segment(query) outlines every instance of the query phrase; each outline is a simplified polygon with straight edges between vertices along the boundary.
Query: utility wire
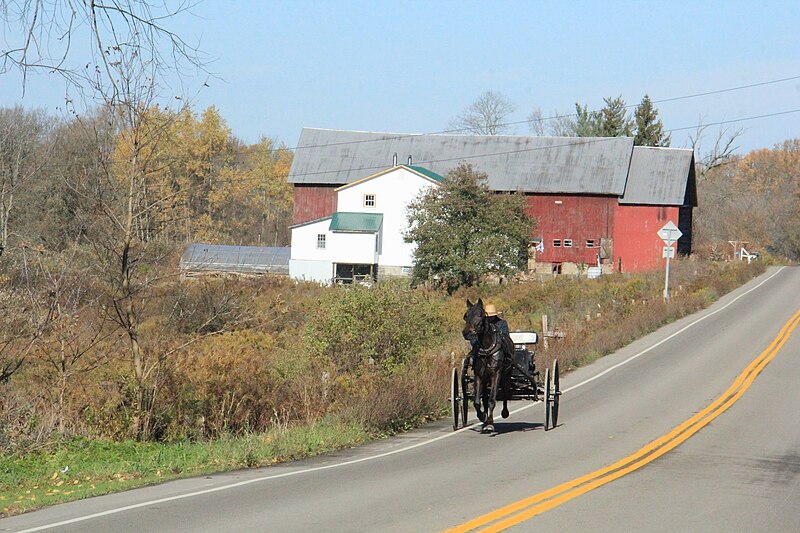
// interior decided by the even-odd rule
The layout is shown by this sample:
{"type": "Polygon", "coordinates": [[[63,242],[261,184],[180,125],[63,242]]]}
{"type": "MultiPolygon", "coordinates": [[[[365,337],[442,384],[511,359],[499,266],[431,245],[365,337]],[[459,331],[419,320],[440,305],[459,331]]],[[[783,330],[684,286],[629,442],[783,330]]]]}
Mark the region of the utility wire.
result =
{"type": "MultiPolygon", "coordinates": [[[[577,137],[573,139],[582,139],[577,141],[547,146],[541,146],[505,151],[488,153],[470,156],[470,159],[480,158],[551,149],[579,145],[619,140],[621,137],[594,137],[584,138],[577,137]]],[[[741,118],[669,129],[664,131],[668,133],[693,129],[704,127],[722,125],[791,114],[800,112],[800,108],[778,112],[741,118]]],[[[358,171],[382,170],[387,168],[385,164],[378,166],[373,166],[301,173],[292,174],[292,177],[309,176],[358,171]]],[[[449,158],[423,160],[414,163],[419,165],[427,163],[438,163],[463,160],[464,156],[463,157],[449,158]]],[[[331,146],[332,144],[321,146],[331,146]]]]}
{"type": "MultiPolygon", "coordinates": [[[[451,129],[425,133],[391,134],[379,139],[364,139],[324,144],[277,148],[269,149],[270,153],[282,150],[295,151],[314,148],[387,141],[420,136],[463,133],[469,131],[468,127],[458,129],[451,129]]],[[[799,80],[800,76],[794,76],[710,91],[654,100],[654,104],[670,102],[736,91],[790,81],[799,80]]],[[[502,123],[498,127],[518,125],[559,119],[576,117],[578,113],[569,113],[547,117],[502,123]]],[[[634,108],[639,104],[630,104],[623,107],[627,109],[634,108]]],[[[692,128],[688,127],[666,131],[678,131],[692,128]]],[[[593,110],[589,112],[596,112],[599,110],[593,110]]]]}

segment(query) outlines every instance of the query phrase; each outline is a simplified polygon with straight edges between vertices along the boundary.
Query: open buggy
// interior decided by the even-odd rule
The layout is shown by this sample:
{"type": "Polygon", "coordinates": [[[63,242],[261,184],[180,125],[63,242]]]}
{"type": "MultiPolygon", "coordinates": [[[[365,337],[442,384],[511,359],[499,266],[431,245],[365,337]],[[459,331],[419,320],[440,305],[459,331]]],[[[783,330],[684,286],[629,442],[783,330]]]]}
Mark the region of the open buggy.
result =
{"type": "MultiPolygon", "coordinates": [[[[552,368],[545,368],[543,377],[535,365],[535,347],[538,341],[538,333],[530,331],[509,332],[514,345],[513,359],[506,357],[503,362],[502,372],[495,400],[503,402],[502,418],[508,418],[507,401],[520,400],[543,401],[545,419],[544,429],[549,430],[557,425],[559,409],[559,401],[561,393],[558,360],[553,360],[552,368]]],[[[458,429],[460,419],[462,427],[467,425],[469,406],[470,402],[475,402],[475,378],[471,353],[462,360],[460,374],[457,368],[452,368],[451,391],[451,401],[454,430],[458,429]]]]}

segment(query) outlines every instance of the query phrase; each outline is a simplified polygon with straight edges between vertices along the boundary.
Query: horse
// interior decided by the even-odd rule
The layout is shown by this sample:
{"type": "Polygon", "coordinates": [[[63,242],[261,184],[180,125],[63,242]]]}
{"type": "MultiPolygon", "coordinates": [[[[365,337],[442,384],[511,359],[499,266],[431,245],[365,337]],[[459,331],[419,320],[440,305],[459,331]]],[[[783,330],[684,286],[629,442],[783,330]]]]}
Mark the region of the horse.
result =
{"type": "MultiPolygon", "coordinates": [[[[490,322],[484,310],[482,298],[474,304],[467,299],[467,310],[464,316],[465,325],[461,335],[475,345],[472,351],[474,382],[474,405],[479,420],[483,423],[482,432],[494,432],[493,411],[496,405],[497,395],[501,380],[507,377],[504,371],[504,359],[513,357],[513,342],[510,337],[504,336],[500,330],[490,322]],[[480,407],[483,402],[483,411],[480,407]]],[[[507,418],[509,413],[505,397],[503,401],[502,417],[507,418]]]]}

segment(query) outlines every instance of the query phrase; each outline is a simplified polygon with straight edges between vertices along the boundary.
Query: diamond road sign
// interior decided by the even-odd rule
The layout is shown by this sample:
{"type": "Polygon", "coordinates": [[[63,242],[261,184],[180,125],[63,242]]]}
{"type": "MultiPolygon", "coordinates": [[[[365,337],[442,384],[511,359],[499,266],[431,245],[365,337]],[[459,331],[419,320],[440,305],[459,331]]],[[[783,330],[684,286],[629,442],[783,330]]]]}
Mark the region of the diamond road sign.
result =
{"type": "Polygon", "coordinates": [[[658,232],[659,237],[669,246],[672,243],[678,240],[682,235],[682,233],[676,225],[672,221],[668,221],[658,232]]]}

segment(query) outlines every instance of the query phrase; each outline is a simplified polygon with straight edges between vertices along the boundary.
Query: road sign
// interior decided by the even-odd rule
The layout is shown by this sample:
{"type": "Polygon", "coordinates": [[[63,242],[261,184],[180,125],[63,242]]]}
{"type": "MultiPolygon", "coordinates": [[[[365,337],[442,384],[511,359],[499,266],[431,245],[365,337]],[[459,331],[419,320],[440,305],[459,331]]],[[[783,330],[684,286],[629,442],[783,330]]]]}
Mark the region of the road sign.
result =
{"type": "Polygon", "coordinates": [[[668,245],[676,241],[683,235],[679,228],[671,221],[668,221],[658,232],[659,237],[668,245]]]}
{"type": "Polygon", "coordinates": [[[672,245],[675,242],[682,236],[682,233],[678,227],[670,220],[658,231],[658,235],[663,240],[666,245],[662,251],[662,257],[666,259],[665,282],[664,292],[663,294],[666,301],[669,297],[669,281],[670,259],[671,258],[675,257],[672,245]]]}

